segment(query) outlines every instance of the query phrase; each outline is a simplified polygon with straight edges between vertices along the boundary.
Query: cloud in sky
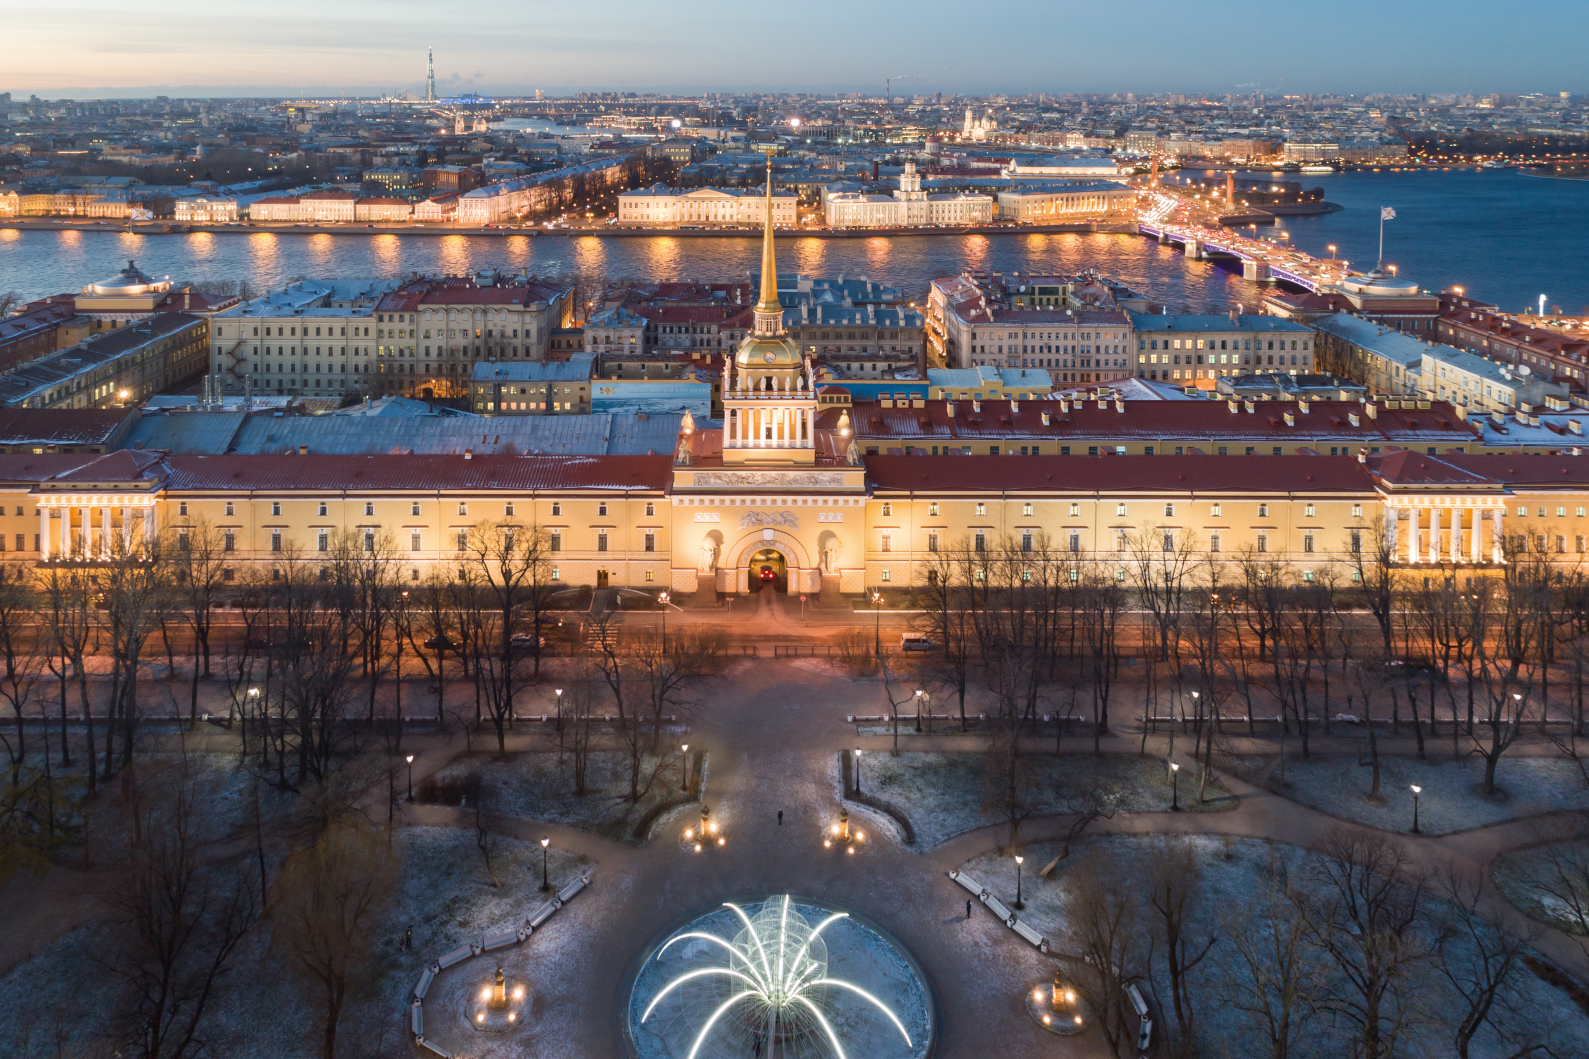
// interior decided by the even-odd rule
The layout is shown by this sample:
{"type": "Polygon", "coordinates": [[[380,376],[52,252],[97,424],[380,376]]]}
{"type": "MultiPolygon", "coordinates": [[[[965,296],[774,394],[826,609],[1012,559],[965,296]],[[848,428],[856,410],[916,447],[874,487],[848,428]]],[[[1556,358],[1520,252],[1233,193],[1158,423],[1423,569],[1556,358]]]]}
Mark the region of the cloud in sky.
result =
{"type": "Polygon", "coordinates": [[[1139,0],[1129,8],[1090,0],[1011,0],[988,11],[954,0],[920,0],[910,5],[809,0],[801,4],[737,6],[695,0],[612,0],[598,5],[492,0],[440,7],[415,0],[270,0],[218,5],[190,0],[151,0],[139,5],[90,0],[74,7],[64,32],[59,9],[33,4],[7,15],[8,58],[0,90],[46,95],[145,94],[178,84],[190,93],[386,91],[422,91],[425,48],[436,48],[438,80],[496,92],[611,90],[670,92],[733,91],[880,92],[885,78],[897,74],[899,92],[1174,91],[1221,93],[1254,83],[1295,92],[1584,91],[1585,69],[1578,56],[1585,21],[1579,0],[1517,0],[1504,8],[1474,0],[1338,0],[1330,5],[1282,4],[1254,17],[1253,7],[1224,0],[1192,6],[1177,0],[1139,0]]]}

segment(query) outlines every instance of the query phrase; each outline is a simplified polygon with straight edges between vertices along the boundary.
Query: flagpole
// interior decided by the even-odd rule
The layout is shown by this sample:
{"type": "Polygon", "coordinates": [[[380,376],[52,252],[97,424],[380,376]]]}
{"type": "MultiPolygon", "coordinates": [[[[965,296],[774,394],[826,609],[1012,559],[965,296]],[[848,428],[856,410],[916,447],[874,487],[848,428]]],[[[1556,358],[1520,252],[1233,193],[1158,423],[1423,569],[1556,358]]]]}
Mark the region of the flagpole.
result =
{"type": "Polygon", "coordinates": [[[1380,212],[1379,231],[1379,249],[1378,260],[1376,263],[1376,270],[1382,270],[1383,262],[1383,229],[1385,217],[1384,214],[1384,208],[1382,207],[1380,212]]]}

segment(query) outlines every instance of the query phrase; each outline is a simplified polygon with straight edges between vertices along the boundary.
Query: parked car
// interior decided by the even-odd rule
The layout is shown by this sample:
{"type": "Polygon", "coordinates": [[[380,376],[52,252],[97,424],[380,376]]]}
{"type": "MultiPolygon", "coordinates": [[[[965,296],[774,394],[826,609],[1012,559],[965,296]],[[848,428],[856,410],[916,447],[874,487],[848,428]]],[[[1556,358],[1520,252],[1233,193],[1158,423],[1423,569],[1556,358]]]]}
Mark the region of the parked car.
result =
{"type": "Polygon", "coordinates": [[[445,636],[438,636],[425,640],[423,646],[427,649],[439,651],[456,649],[459,645],[449,637],[445,636]]]}
{"type": "Polygon", "coordinates": [[[901,638],[901,650],[908,652],[925,652],[935,650],[939,645],[928,637],[909,634],[904,634],[901,638]]]}

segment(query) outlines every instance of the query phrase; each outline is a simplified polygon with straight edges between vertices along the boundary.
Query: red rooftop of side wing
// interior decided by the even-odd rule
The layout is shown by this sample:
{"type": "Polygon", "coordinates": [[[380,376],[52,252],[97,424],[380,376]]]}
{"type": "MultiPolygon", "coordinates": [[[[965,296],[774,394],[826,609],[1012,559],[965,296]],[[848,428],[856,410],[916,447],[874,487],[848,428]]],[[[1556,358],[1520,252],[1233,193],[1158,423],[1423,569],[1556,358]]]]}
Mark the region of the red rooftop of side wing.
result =
{"type": "Polygon", "coordinates": [[[503,490],[523,492],[538,490],[583,490],[667,492],[672,480],[672,456],[497,456],[425,455],[283,455],[170,456],[165,459],[170,471],[168,490],[217,490],[330,491],[354,494],[373,491],[404,492],[423,490],[503,490]]]}
{"type": "Polygon", "coordinates": [[[1353,457],[1286,456],[1240,457],[1196,456],[1035,456],[1019,457],[1003,456],[869,456],[864,459],[869,481],[876,491],[902,493],[1055,493],[1067,495],[1140,492],[1163,493],[1373,493],[1376,485],[1366,466],[1353,457]]]}
{"type": "MultiPolygon", "coordinates": [[[[1250,438],[1261,432],[1279,439],[1288,434],[1302,437],[1337,436],[1364,444],[1423,442],[1434,444],[1471,444],[1480,436],[1456,415],[1449,403],[1434,401],[1428,409],[1378,409],[1374,418],[1356,401],[1314,401],[1304,413],[1296,402],[1256,401],[1249,412],[1239,400],[1233,413],[1225,401],[1126,401],[1121,412],[1115,402],[1076,401],[1063,411],[1060,401],[1044,400],[1009,401],[985,399],[977,410],[969,400],[929,400],[919,409],[900,403],[887,409],[878,402],[856,402],[849,410],[856,437],[865,440],[935,438],[1017,437],[1066,439],[1071,437],[1150,440],[1214,438],[1250,438]]],[[[822,429],[836,429],[842,407],[822,408],[817,423],[822,429]]]]}
{"type": "Polygon", "coordinates": [[[1526,486],[1589,486],[1589,457],[1542,454],[1532,455],[1487,454],[1479,455],[1450,454],[1437,457],[1408,452],[1369,457],[1368,466],[1376,477],[1390,485],[1419,486],[1483,485],[1526,486]]]}

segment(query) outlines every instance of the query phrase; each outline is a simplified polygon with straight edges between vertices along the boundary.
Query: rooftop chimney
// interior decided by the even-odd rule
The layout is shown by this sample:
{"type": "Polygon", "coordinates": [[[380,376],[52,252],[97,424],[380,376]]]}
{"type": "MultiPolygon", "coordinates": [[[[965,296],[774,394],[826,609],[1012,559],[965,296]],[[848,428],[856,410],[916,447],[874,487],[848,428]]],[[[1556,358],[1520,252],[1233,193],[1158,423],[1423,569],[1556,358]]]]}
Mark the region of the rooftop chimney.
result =
{"type": "Polygon", "coordinates": [[[300,445],[298,448],[298,455],[305,455],[309,454],[309,445],[300,445]]]}
{"type": "Polygon", "coordinates": [[[472,454],[473,456],[472,448],[466,448],[464,455],[465,460],[472,460],[472,454]]]}

